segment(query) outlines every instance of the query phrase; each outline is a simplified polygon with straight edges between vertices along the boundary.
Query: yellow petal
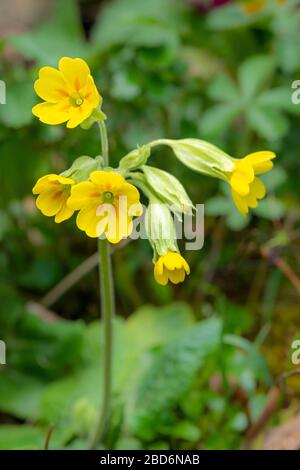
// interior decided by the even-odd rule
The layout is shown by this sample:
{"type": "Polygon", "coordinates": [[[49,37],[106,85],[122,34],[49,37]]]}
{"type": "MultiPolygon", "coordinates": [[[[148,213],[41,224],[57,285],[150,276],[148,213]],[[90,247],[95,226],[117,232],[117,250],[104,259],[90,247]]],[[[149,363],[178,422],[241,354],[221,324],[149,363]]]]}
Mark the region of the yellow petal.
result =
{"type": "Polygon", "coordinates": [[[74,211],[67,206],[66,202],[68,198],[68,194],[66,194],[65,197],[64,201],[60,210],[56,215],[54,220],[55,220],[56,223],[60,223],[68,219],[73,216],[74,211]]]}
{"type": "Polygon", "coordinates": [[[48,187],[51,186],[51,182],[49,181],[49,177],[53,175],[46,175],[40,178],[39,178],[32,190],[33,195],[34,194],[38,194],[50,188],[48,187]]]}
{"type": "Polygon", "coordinates": [[[69,120],[67,124],[67,128],[74,128],[76,127],[84,121],[92,114],[93,110],[93,109],[88,102],[84,102],[81,106],[75,107],[71,107],[70,110],[69,116],[69,120]]]}
{"type": "Polygon", "coordinates": [[[71,89],[78,92],[86,85],[87,79],[90,74],[90,70],[86,62],[79,58],[71,58],[65,57],[59,60],[59,69],[62,74],[66,82],[71,89]]]}
{"type": "Polygon", "coordinates": [[[177,284],[184,281],[185,277],[185,271],[182,267],[181,269],[177,269],[174,271],[170,271],[169,273],[169,277],[170,281],[174,284],[177,284]]]}
{"type": "Polygon", "coordinates": [[[96,228],[99,220],[99,217],[96,216],[96,211],[97,207],[95,206],[89,206],[80,210],[80,211],[77,216],[76,222],[79,229],[85,231],[88,236],[92,238],[96,238],[97,236],[96,228]]]}
{"type": "Polygon", "coordinates": [[[122,195],[126,196],[127,198],[127,200],[128,206],[139,203],[140,195],[138,189],[133,185],[129,183],[125,182],[123,187],[122,190],[122,195]]]}
{"type": "Polygon", "coordinates": [[[163,286],[167,285],[168,281],[168,276],[166,272],[162,269],[163,270],[159,269],[164,266],[160,265],[158,265],[158,262],[157,262],[154,267],[154,277],[157,283],[163,286]]]}
{"type": "Polygon", "coordinates": [[[241,196],[233,190],[232,189],[232,194],[233,200],[237,208],[242,215],[246,215],[248,212],[248,208],[247,203],[244,197],[241,196]]]}
{"type": "Polygon", "coordinates": [[[168,270],[170,270],[181,269],[183,264],[182,261],[183,258],[182,258],[180,254],[173,252],[168,252],[166,256],[164,258],[164,264],[168,270]]]}
{"type": "Polygon", "coordinates": [[[75,184],[75,182],[72,178],[63,176],[63,175],[50,174],[49,176],[48,174],[49,181],[54,182],[55,182],[59,183],[63,185],[71,185],[75,184]]]}
{"type": "Polygon", "coordinates": [[[234,172],[231,177],[230,180],[230,184],[232,189],[237,193],[242,196],[248,195],[249,191],[249,183],[247,182],[242,174],[238,172],[234,172]]]}
{"type": "Polygon", "coordinates": [[[246,196],[245,197],[245,201],[248,207],[253,208],[257,207],[258,203],[257,199],[254,193],[250,190],[249,194],[246,196]]]}
{"type": "Polygon", "coordinates": [[[70,115],[71,106],[69,104],[68,99],[67,99],[55,104],[46,102],[38,104],[32,108],[32,113],[39,118],[41,122],[51,125],[61,124],[69,119],[70,115]]]}
{"type": "Polygon", "coordinates": [[[257,199],[261,199],[265,197],[266,193],[266,191],[265,187],[263,183],[259,178],[255,178],[255,179],[251,185],[250,187],[250,191],[257,199]]]}
{"type": "Polygon", "coordinates": [[[75,210],[79,210],[87,206],[95,205],[96,207],[101,201],[101,193],[97,187],[91,182],[82,182],[73,186],[71,190],[71,195],[67,203],[69,208],[75,210]]]}
{"type": "Polygon", "coordinates": [[[88,101],[89,105],[94,109],[100,105],[102,101],[102,99],[98,92],[92,76],[88,75],[87,80],[85,87],[80,92],[84,99],[84,100],[88,101]]]}
{"type": "Polygon", "coordinates": [[[114,193],[124,187],[125,181],[125,179],[119,174],[115,172],[97,171],[95,171],[90,174],[90,177],[91,181],[98,185],[103,191],[110,191],[114,193]]]}
{"type": "Polygon", "coordinates": [[[42,193],[38,197],[36,201],[36,205],[43,214],[47,216],[54,216],[59,212],[62,207],[64,200],[63,193],[61,189],[56,190],[50,190],[42,193]]]}
{"type": "Polygon", "coordinates": [[[269,151],[258,151],[260,152],[255,152],[248,155],[245,158],[246,161],[251,164],[254,170],[255,174],[261,174],[266,172],[272,169],[273,165],[272,159],[276,158],[276,153],[269,151]]]}
{"type": "Polygon", "coordinates": [[[50,67],[42,67],[39,72],[39,79],[34,83],[34,88],[38,96],[44,100],[52,103],[56,103],[65,98],[69,96],[67,85],[62,75],[59,71],[54,68],[50,67]]]}

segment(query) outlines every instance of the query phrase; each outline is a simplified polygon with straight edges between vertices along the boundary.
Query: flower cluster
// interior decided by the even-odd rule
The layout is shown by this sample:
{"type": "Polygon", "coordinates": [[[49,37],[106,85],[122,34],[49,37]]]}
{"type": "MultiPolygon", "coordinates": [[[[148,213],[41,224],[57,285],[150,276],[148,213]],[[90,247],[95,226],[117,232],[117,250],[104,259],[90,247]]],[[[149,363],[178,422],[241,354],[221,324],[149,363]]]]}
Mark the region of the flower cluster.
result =
{"type": "MultiPolygon", "coordinates": [[[[153,249],[154,277],[159,284],[166,285],[169,281],[174,284],[181,283],[190,272],[190,267],[179,251],[174,224],[175,219],[181,219],[182,214],[193,214],[194,206],[182,184],[171,174],[147,164],[152,148],[159,145],[170,146],[179,161],[191,169],[201,174],[223,180],[230,185],[233,200],[238,210],[244,215],[258,204],[258,200],[264,197],[266,193],[263,183],[257,176],[272,169],[275,153],[268,151],[263,151],[252,153],[241,159],[234,158],[209,142],[197,139],[184,139],[180,140],[160,139],[133,150],[122,158],[117,169],[111,168],[103,156],[92,157],[84,156],[75,159],[71,167],[59,175],[49,174],[39,178],[33,189],[33,194],[37,195],[36,206],[45,216],[54,217],[55,223],[60,223],[70,218],[77,210],[76,225],[88,236],[94,238],[104,237],[111,243],[117,243],[131,234],[133,229],[133,218],[143,215],[138,187],[149,201],[145,216],[145,225],[148,239],[153,249]]],[[[102,99],[97,89],[88,66],[82,59],[64,57],[59,62],[58,69],[44,66],[39,73],[39,78],[35,83],[36,94],[45,101],[38,104],[31,110],[42,122],[51,125],[65,123],[69,129],[80,125],[86,129],[96,121],[99,125],[102,139],[105,126],[103,121],[106,117],[101,109],[102,99]]]]}

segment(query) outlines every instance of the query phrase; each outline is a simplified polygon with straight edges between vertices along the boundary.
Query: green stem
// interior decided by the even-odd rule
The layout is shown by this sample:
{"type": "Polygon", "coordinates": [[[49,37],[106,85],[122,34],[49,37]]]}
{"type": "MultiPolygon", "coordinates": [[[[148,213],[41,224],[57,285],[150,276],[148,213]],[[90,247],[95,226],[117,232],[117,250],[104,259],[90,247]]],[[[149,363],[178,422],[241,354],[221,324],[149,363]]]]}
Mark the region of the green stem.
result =
{"type": "MultiPolygon", "coordinates": [[[[102,441],[109,426],[109,421],[111,413],[112,374],[113,337],[113,321],[115,310],[114,288],[110,250],[109,245],[106,239],[98,239],[98,246],[99,272],[99,283],[101,299],[101,305],[103,336],[102,348],[103,362],[103,388],[101,409],[96,429],[91,444],[90,448],[95,449],[102,441]]],[[[102,147],[102,154],[106,167],[109,163],[108,150],[108,143],[106,127],[102,120],[99,125],[102,147]]]]}
{"type": "Polygon", "coordinates": [[[107,166],[109,166],[109,156],[108,143],[107,132],[106,127],[104,121],[98,121],[98,126],[99,126],[101,142],[102,150],[102,156],[104,161],[104,165],[107,166]]]}

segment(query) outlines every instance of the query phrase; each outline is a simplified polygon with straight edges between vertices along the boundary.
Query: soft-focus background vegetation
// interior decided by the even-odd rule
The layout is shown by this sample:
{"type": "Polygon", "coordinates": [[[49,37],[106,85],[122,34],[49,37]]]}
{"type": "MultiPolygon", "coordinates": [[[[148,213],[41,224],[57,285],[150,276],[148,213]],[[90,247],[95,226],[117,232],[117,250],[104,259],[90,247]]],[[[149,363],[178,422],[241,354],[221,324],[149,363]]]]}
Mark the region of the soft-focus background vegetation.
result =
{"type": "Polygon", "coordinates": [[[102,93],[109,131],[112,163],[116,163],[127,151],[156,137],[196,137],[208,139],[238,158],[256,149],[271,149],[279,153],[275,168],[265,179],[269,195],[247,219],[238,215],[221,183],[195,174],[179,164],[168,150],[158,148],[151,162],[171,171],[181,179],[195,202],[206,204],[205,246],[200,252],[186,252],[193,273],[181,286],[160,288],[153,280],[150,248],[145,240],[131,242],[113,253],[117,297],[116,342],[114,369],[114,409],[112,427],[105,443],[109,449],[219,449],[300,447],[299,395],[300,385],[292,359],[291,343],[300,336],[299,278],[300,178],[299,124],[300,106],[291,104],[292,82],[300,77],[300,10],[297,1],[221,2],[194,0],[82,0],[2,0],[0,8],[0,77],[7,85],[7,105],[0,105],[0,171],[1,175],[0,250],[0,338],[7,343],[7,366],[0,365],[0,449],[42,449],[47,435],[53,430],[49,448],[86,448],[86,439],[94,425],[101,391],[97,280],[95,257],[96,244],[76,229],[74,219],[59,226],[36,211],[30,189],[41,174],[63,171],[77,155],[99,153],[97,129],[68,131],[64,126],[44,126],[31,115],[31,106],[37,101],[32,88],[40,66],[55,65],[61,56],[81,57],[88,61],[102,93]]]}

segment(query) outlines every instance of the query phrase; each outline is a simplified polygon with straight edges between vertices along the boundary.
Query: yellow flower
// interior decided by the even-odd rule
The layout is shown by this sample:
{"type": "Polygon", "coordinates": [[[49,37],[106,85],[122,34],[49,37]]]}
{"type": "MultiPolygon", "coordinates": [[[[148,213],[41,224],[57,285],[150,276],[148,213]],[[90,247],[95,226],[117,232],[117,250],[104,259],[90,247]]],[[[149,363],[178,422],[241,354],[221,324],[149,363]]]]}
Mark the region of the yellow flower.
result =
{"type": "Polygon", "coordinates": [[[247,215],[249,208],[255,208],[258,204],[258,199],[262,199],[266,195],[266,190],[264,184],[256,175],[265,173],[272,169],[273,165],[272,161],[276,156],[272,151],[261,151],[252,153],[240,160],[234,159],[235,168],[232,172],[225,174],[231,187],[232,195],[235,204],[238,209],[243,215],[247,215]]]}
{"type": "Polygon", "coordinates": [[[154,269],[154,276],[156,281],[161,285],[166,285],[170,279],[171,283],[177,284],[184,281],[186,274],[189,275],[190,271],[190,267],[184,258],[177,252],[173,252],[169,251],[164,255],[159,257],[155,264],[154,269]]]}
{"type": "MultiPolygon", "coordinates": [[[[258,13],[262,11],[266,8],[268,4],[268,0],[245,0],[247,1],[242,1],[242,5],[241,6],[244,13],[249,14],[253,14],[258,13]]],[[[284,4],[288,1],[286,0],[270,0],[270,3],[280,4],[278,5],[284,4]]]]}
{"type": "Polygon", "coordinates": [[[242,3],[242,10],[247,14],[253,14],[257,13],[261,11],[265,8],[266,2],[265,0],[249,0],[251,1],[246,1],[242,3]]]}
{"type": "Polygon", "coordinates": [[[77,225],[79,229],[85,231],[89,237],[98,237],[104,233],[107,239],[112,243],[117,243],[123,238],[129,236],[132,231],[132,220],[133,216],[141,215],[142,211],[142,207],[139,201],[139,192],[136,187],[128,183],[120,174],[113,172],[99,171],[95,171],[90,174],[90,181],[82,182],[76,185],[72,189],[70,198],[67,205],[73,210],[79,210],[77,218],[77,225]]]}
{"type": "Polygon", "coordinates": [[[50,174],[39,178],[32,191],[34,195],[38,194],[36,205],[39,210],[46,216],[55,216],[55,222],[59,223],[70,218],[73,214],[74,211],[67,206],[67,201],[70,195],[71,187],[75,182],[72,178],[68,178],[60,175],[50,174]]]}
{"type": "Polygon", "coordinates": [[[32,112],[36,116],[44,123],[52,125],[60,124],[67,121],[67,128],[73,128],[77,126],[90,116],[94,109],[98,107],[102,100],[98,92],[88,66],[85,61],[79,58],[71,58],[65,57],[59,60],[59,69],[47,66],[40,69],[39,74],[39,79],[35,82],[34,87],[37,94],[44,102],[40,103],[33,107],[32,112]]]}

